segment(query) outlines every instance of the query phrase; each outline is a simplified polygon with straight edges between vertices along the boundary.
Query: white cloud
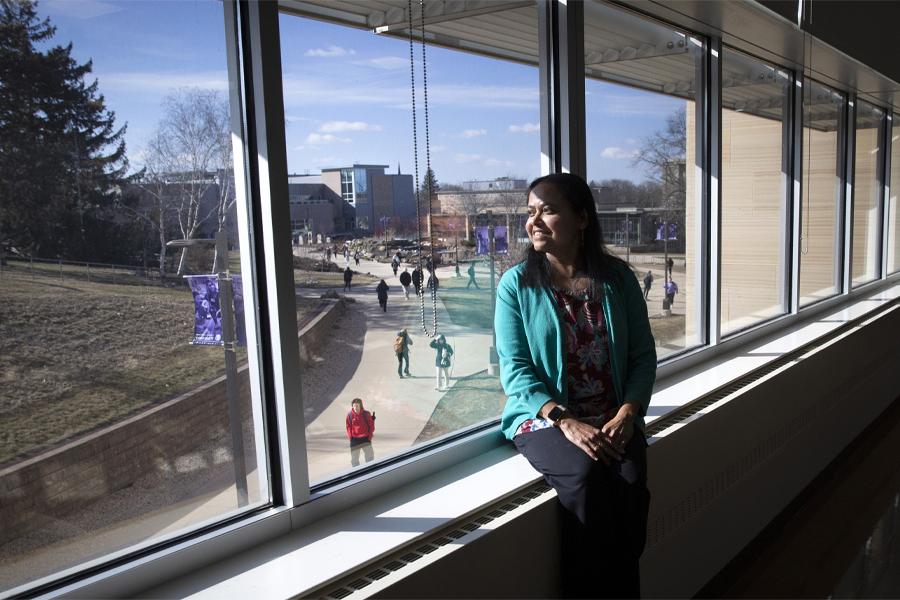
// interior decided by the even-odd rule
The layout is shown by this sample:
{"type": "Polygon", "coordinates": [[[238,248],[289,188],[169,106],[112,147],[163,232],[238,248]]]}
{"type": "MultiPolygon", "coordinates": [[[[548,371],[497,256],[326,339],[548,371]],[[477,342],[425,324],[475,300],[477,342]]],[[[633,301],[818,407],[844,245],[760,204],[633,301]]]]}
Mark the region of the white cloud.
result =
{"type": "Polygon", "coordinates": [[[480,161],[482,157],[477,154],[473,154],[457,153],[454,158],[457,163],[467,163],[476,162],[480,161]]]}
{"type": "Polygon", "coordinates": [[[355,50],[351,49],[346,49],[339,46],[332,45],[327,48],[321,48],[309,49],[303,54],[308,57],[319,57],[328,58],[345,56],[350,55],[356,55],[355,50]]]}
{"type": "Polygon", "coordinates": [[[359,121],[352,122],[344,121],[328,121],[320,126],[319,131],[328,133],[348,131],[381,131],[382,129],[381,125],[371,124],[359,121]]]}
{"type": "Polygon", "coordinates": [[[391,70],[407,69],[409,66],[409,60],[401,57],[389,56],[353,61],[353,65],[367,66],[380,69],[391,70]]]}
{"type": "Polygon", "coordinates": [[[464,138],[471,138],[483,136],[487,136],[487,129],[467,129],[453,137],[464,138]]]}
{"type": "Polygon", "coordinates": [[[440,152],[442,152],[447,149],[447,147],[443,145],[432,145],[431,148],[431,152],[435,153],[440,152]]]}
{"type": "Polygon", "coordinates": [[[305,143],[311,145],[320,145],[340,142],[344,143],[352,141],[348,138],[342,138],[329,134],[311,133],[306,137],[305,143]]]}
{"type": "Polygon", "coordinates": [[[512,161],[489,158],[484,161],[482,165],[490,167],[497,166],[502,166],[511,167],[515,165],[512,161]]]}
{"type": "Polygon", "coordinates": [[[618,147],[606,147],[600,153],[601,157],[612,159],[629,159],[634,158],[637,154],[637,150],[628,150],[618,147]]]}
{"type": "Polygon", "coordinates": [[[521,125],[510,125],[508,129],[509,133],[535,133],[540,131],[540,127],[539,123],[525,123],[521,125]]]}
{"type": "Polygon", "coordinates": [[[60,15],[84,20],[89,19],[123,10],[122,8],[111,3],[98,0],[82,0],[78,1],[66,0],[48,0],[45,5],[43,2],[41,8],[44,9],[53,16],[60,15]]]}
{"type": "Polygon", "coordinates": [[[142,72],[97,73],[96,75],[104,92],[114,91],[121,92],[141,92],[145,95],[152,94],[162,95],[171,93],[180,88],[195,88],[228,91],[228,79],[227,72],[223,70],[188,73],[142,72]]]}

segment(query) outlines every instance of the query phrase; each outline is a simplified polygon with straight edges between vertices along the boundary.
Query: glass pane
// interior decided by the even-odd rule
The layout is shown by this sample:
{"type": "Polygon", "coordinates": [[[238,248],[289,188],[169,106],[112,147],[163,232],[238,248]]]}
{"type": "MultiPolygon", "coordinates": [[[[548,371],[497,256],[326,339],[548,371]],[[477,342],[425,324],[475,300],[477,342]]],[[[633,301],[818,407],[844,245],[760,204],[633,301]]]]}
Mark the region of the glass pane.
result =
{"type": "Polygon", "coordinates": [[[890,196],[887,210],[888,226],[887,253],[887,273],[893,273],[900,270],[900,206],[898,206],[898,195],[900,195],[900,116],[894,113],[891,138],[891,165],[890,196]]]}
{"type": "Polygon", "coordinates": [[[14,184],[16,205],[0,209],[4,254],[0,269],[0,591],[57,575],[113,553],[147,546],[269,501],[258,406],[252,401],[247,362],[256,358],[256,349],[248,353],[246,324],[256,322],[252,274],[240,279],[241,252],[247,247],[237,230],[222,4],[218,2],[165,3],[149,2],[102,3],[74,2],[4,5],[4,29],[47,31],[41,21],[48,17],[56,35],[4,54],[22,78],[15,88],[0,85],[2,106],[37,107],[0,120],[0,197],[8,198],[14,184]],[[47,58],[48,51],[69,55],[73,63],[59,70],[47,58]],[[215,235],[222,231],[218,262],[214,265],[215,235]],[[236,320],[236,332],[227,327],[229,317],[236,320]]]}
{"type": "Polygon", "coordinates": [[[803,109],[804,113],[803,144],[803,194],[801,208],[800,258],[800,306],[837,294],[840,289],[839,270],[840,238],[839,232],[842,184],[841,180],[843,155],[841,151],[841,141],[844,136],[844,95],[814,81],[807,81],[804,87],[803,109]]]}
{"type": "Polygon", "coordinates": [[[320,0],[304,3],[304,16],[284,13],[280,18],[292,218],[299,226],[294,233],[299,310],[302,390],[307,423],[306,438],[311,482],[322,483],[372,459],[378,461],[498,417],[505,401],[491,358],[493,323],[493,285],[523,247],[527,182],[540,174],[540,150],[537,11],[534,5],[516,8],[489,4],[476,16],[453,16],[463,5],[447,2],[440,20],[426,24],[427,46],[428,129],[425,123],[421,44],[415,43],[417,162],[414,156],[410,82],[410,49],[406,24],[368,3],[336,3],[320,0]],[[412,281],[405,293],[400,276],[412,276],[420,254],[430,260],[432,247],[439,286],[434,303],[424,269],[422,304],[412,281]],[[438,328],[454,351],[445,374],[437,382],[438,351],[423,330],[423,309],[429,332],[433,329],[433,306],[437,307],[438,328]],[[401,330],[406,330],[412,343],[401,365],[393,347],[401,330]],[[491,230],[497,243],[493,262],[488,245],[476,247],[476,236],[489,240],[491,230]],[[355,397],[375,419],[351,412],[355,397]],[[379,28],[380,33],[351,26],[363,19],[379,28]],[[426,134],[430,143],[431,177],[427,176],[426,134]],[[382,281],[386,287],[383,308],[376,290],[382,281]],[[429,197],[425,179],[435,182],[429,197]],[[399,253],[396,273],[391,263],[399,253]]]}
{"type": "Polygon", "coordinates": [[[853,287],[878,278],[880,261],[879,230],[881,226],[880,213],[881,198],[883,194],[882,179],[884,111],[863,101],[858,101],[856,116],[856,133],[854,187],[853,196],[852,267],[851,274],[853,287]]]}
{"type": "Polygon", "coordinates": [[[722,130],[721,273],[721,331],[724,336],[785,312],[785,281],[787,220],[786,195],[791,158],[786,150],[789,132],[790,90],[791,77],[788,72],[732,50],[723,49],[722,130]]]}
{"type": "Polygon", "coordinates": [[[702,148],[696,98],[702,93],[697,84],[697,75],[702,67],[703,41],[691,35],[594,1],[585,4],[585,85],[587,176],[596,198],[601,225],[607,245],[616,254],[630,263],[644,289],[659,358],[702,343],[701,286],[699,202],[703,185],[697,175],[702,167],[702,148]]]}

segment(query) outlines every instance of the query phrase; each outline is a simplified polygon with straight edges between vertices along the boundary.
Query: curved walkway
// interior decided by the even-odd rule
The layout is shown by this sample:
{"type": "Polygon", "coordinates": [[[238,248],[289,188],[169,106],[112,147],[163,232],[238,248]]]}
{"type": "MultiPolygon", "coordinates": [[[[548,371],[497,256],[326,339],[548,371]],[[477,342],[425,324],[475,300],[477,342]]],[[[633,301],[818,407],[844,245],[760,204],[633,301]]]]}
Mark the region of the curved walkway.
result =
{"type": "MultiPolygon", "coordinates": [[[[310,481],[316,482],[350,469],[349,444],[346,435],[344,421],[352,399],[356,397],[362,398],[367,409],[376,413],[376,431],[373,443],[376,460],[395,454],[412,446],[443,394],[435,390],[435,351],[429,347],[429,339],[422,330],[419,300],[413,294],[405,301],[398,277],[394,276],[389,264],[363,260],[355,270],[382,278],[390,286],[387,312],[382,312],[375,295],[375,284],[353,287],[348,296],[356,299],[367,320],[361,359],[356,370],[333,402],[306,428],[310,481]],[[413,340],[410,356],[411,378],[399,378],[397,372],[397,360],[392,347],[396,332],[405,327],[413,340]]],[[[458,378],[487,369],[491,331],[474,329],[452,322],[439,299],[438,304],[439,332],[445,335],[454,349],[454,362],[450,380],[451,387],[458,378]]],[[[438,268],[439,280],[454,277],[453,266],[438,268]]],[[[430,296],[426,296],[426,321],[431,329],[430,296]]],[[[297,290],[302,294],[319,294],[322,290],[297,290]]],[[[344,265],[340,256],[337,264],[344,265]]]]}

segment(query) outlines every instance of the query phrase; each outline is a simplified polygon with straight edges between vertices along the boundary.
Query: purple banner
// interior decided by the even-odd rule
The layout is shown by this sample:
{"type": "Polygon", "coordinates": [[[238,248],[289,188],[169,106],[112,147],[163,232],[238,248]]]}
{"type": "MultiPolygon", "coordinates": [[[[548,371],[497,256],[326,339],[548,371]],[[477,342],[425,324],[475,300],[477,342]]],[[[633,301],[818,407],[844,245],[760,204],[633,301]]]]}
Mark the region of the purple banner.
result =
{"type": "Polygon", "coordinates": [[[476,249],[476,254],[480,255],[489,254],[490,252],[488,226],[481,226],[479,227],[475,227],[476,249]]]}
{"type": "Polygon", "coordinates": [[[494,249],[495,253],[502,254],[508,252],[508,243],[507,226],[498,226],[494,228],[494,249]]]}
{"type": "Polygon", "coordinates": [[[216,275],[185,276],[187,277],[194,299],[195,314],[194,337],[191,343],[199,345],[221,345],[222,341],[221,314],[219,298],[218,279],[216,275]]]}
{"type": "MultiPolygon", "coordinates": [[[[677,240],[677,223],[668,223],[668,240],[677,240]]],[[[656,241],[663,241],[664,237],[665,223],[659,223],[657,228],[656,241]]]]}

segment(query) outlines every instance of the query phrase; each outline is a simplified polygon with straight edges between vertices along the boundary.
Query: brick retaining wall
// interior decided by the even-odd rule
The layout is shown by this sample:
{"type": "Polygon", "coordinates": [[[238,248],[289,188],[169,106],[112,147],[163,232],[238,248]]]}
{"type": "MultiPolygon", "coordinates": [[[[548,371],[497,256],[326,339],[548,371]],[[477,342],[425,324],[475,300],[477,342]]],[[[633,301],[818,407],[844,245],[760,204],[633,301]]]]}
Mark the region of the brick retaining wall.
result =
{"type": "MultiPolygon", "coordinates": [[[[48,522],[84,508],[94,501],[133,484],[136,480],[156,469],[172,467],[178,458],[200,451],[212,440],[222,440],[228,447],[230,443],[225,379],[224,375],[195,389],[124,420],[37,456],[0,470],[0,545],[17,537],[24,531],[36,529],[48,522]]],[[[299,332],[301,363],[308,363],[317,359],[315,351],[331,333],[333,323],[344,311],[344,302],[332,299],[321,304],[316,315],[299,332]]],[[[252,419],[248,371],[246,364],[238,369],[238,391],[245,430],[252,419]]],[[[247,471],[255,468],[256,458],[253,438],[244,437],[247,471]]]]}

